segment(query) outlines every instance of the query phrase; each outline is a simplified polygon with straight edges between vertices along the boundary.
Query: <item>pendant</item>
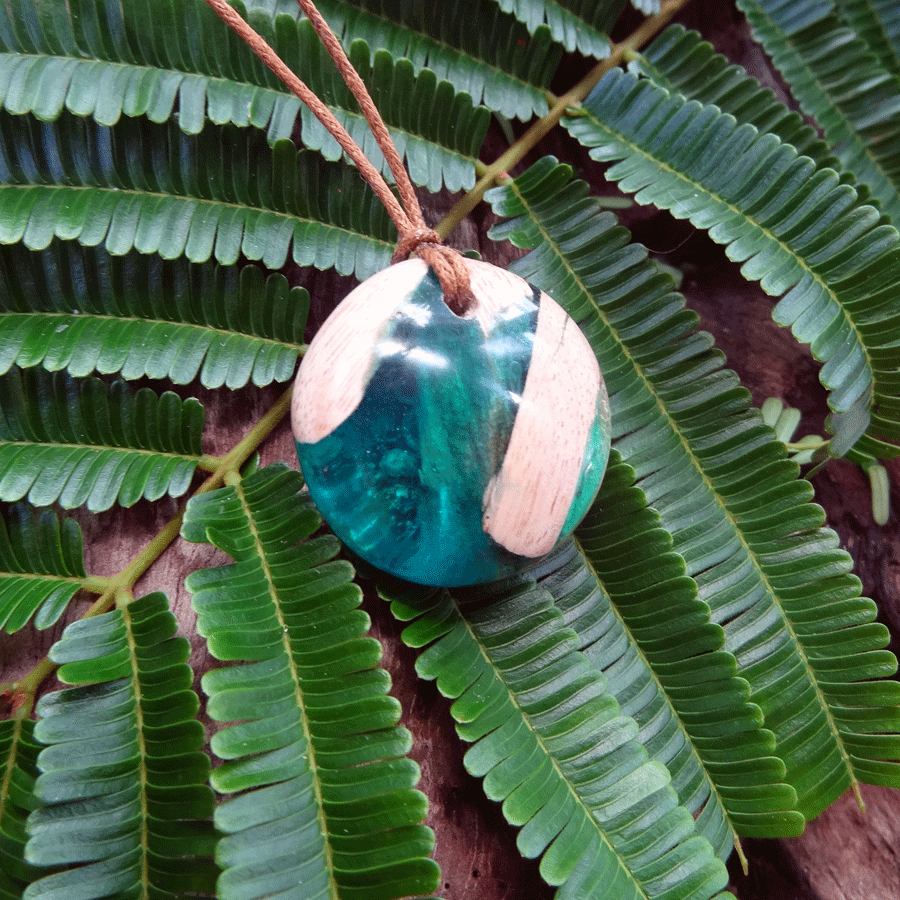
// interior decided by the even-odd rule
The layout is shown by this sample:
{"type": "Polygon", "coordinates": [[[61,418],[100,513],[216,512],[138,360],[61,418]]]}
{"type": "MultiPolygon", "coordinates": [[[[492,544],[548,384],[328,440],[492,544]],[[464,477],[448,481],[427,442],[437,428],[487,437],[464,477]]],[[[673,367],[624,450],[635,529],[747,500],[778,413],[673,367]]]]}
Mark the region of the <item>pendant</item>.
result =
{"type": "Polygon", "coordinates": [[[380,570],[419,584],[453,587],[501,580],[546,554],[579,523],[597,494],[610,449],[609,402],[596,358],[581,330],[555,301],[514,274],[484,262],[467,260],[475,303],[460,317],[446,306],[438,279],[422,260],[413,259],[389,267],[363,282],[335,309],[311,343],[299,370],[292,401],[292,425],[302,472],[317,508],[337,536],[355,553],[380,570]]]}

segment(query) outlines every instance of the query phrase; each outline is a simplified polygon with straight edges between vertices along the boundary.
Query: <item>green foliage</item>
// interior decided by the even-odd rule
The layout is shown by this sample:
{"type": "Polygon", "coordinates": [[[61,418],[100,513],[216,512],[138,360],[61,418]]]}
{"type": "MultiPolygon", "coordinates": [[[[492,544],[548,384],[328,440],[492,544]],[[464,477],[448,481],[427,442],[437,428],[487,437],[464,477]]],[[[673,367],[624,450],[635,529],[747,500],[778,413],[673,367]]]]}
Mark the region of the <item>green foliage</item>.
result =
{"type": "Polygon", "coordinates": [[[473,744],[464,757],[467,771],[483,779],[486,796],[502,802],[505,817],[520,829],[516,845],[526,858],[542,855],[540,873],[550,885],[561,885],[557,897],[613,896],[625,900],[675,895],[686,898],[726,897],[718,892],[727,885],[727,872],[715,859],[710,844],[696,837],[692,817],[677,801],[666,767],[650,759],[637,741],[638,725],[623,713],[601,678],[577,651],[578,639],[544,590],[517,587],[491,595],[489,604],[456,599],[446,590],[423,597],[421,588],[398,594],[388,591],[397,618],[417,620],[403,631],[403,640],[413,647],[427,647],[415,664],[420,677],[436,680],[440,692],[456,700],[451,709],[461,739],[473,744]]]}
{"type": "Polygon", "coordinates": [[[840,14],[858,33],[868,46],[878,57],[885,69],[900,77],[900,8],[891,0],[838,0],[840,14]]]}
{"type": "Polygon", "coordinates": [[[362,598],[348,563],[333,560],[340,546],[332,535],[309,539],[321,523],[296,471],[281,466],[264,469],[236,485],[194,498],[188,505],[182,530],[188,540],[211,542],[234,558],[233,565],[194,572],[186,579],[198,617],[198,626],[216,659],[244,664],[211,671],[202,678],[210,715],[218,722],[238,722],[214,735],[211,750],[225,762],[216,769],[211,783],[222,794],[240,794],[217,807],[215,823],[224,836],[216,853],[221,867],[220,898],[267,897],[303,883],[311,896],[367,897],[378,900],[436,889],[440,872],[427,856],[433,848],[433,833],[418,823],[425,814],[424,796],[412,789],[419,776],[416,765],[405,757],[412,740],[407,730],[398,727],[400,704],[387,694],[391,678],[377,666],[382,651],[378,642],[365,636],[370,618],[358,608],[362,598]]]}
{"type": "MultiPolygon", "coordinates": [[[[396,0],[323,0],[317,6],[348,49],[356,39],[364,39],[372,46],[384,49],[395,58],[409,58],[416,70],[429,69],[439,78],[451,82],[458,91],[469,93],[474,101],[509,118],[526,119],[547,112],[545,91],[563,54],[563,47],[554,40],[548,27],[538,27],[532,35],[513,15],[505,13],[491,0],[458,0],[437,4],[411,4],[396,0]],[[478,22],[478,28],[470,27],[473,20],[478,22]]],[[[251,6],[264,10],[269,15],[286,12],[295,16],[300,15],[296,0],[254,0],[251,6]]]]}
{"type": "Polygon", "coordinates": [[[840,162],[831,154],[829,146],[798,112],[789,109],[776,99],[773,90],[763,87],[741,67],[730,63],[724,56],[715,53],[711,45],[698,34],[679,25],[673,25],[660,34],[631,65],[631,70],[649,78],[670,93],[677,93],[704,104],[713,104],[734,117],[738,124],[751,124],[761,132],[773,134],[796,149],[798,155],[810,157],[822,168],[837,168],[840,162]]]}
{"type": "MultiPolygon", "coordinates": [[[[185,133],[198,134],[208,122],[266,129],[270,143],[290,137],[299,111],[304,145],[339,159],[340,149],[309,112],[230,29],[225,27],[206,4],[133,3],[127,12],[95,0],[80,0],[69,8],[59,5],[51,10],[52,28],[35,34],[22,26],[39,13],[34,0],[14,0],[9,10],[0,7],[0,48],[8,51],[0,64],[0,107],[14,114],[32,113],[43,121],[55,121],[64,109],[78,116],[91,116],[99,125],[115,125],[123,114],[160,123],[173,118],[185,133]],[[97,30],[109,28],[109,41],[97,40],[97,30]]],[[[415,77],[409,61],[397,60],[384,50],[372,59],[366,42],[358,41],[352,48],[352,61],[375,97],[389,97],[391,101],[380,108],[415,181],[435,192],[444,184],[452,191],[474,184],[474,157],[483,140],[490,114],[426,71],[415,77]]],[[[308,22],[295,23],[282,16],[263,31],[278,53],[309,87],[327,100],[332,111],[360,144],[372,143],[363,117],[308,22]]],[[[386,171],[381,153],[369,153],[374,162],[386,171]]]]}
{"type": "Polygon", "coordinates": [[[211,764],[202,752],[203,728],[195,719],[198,697],[190,688],[192,673],[186,662],[190,648],[185,637],[175,637],[176,623],[164,594],[150,594],[107,614],[71,624],[53,648],[52,661],[61,664],[59,679],[78,686],[45,696],[39,703],[35,737],[47,746],[39,753],[35,795],[42,805],[29,816],[26,858],[35,865],[71,868],[35,880],[24,892],[24,898],[98,898],[112,895],[165,897],[209,895],[215,872],[209,857],[214,841],[208,819],[212,809],[212,792],[206,784],[211,764]]]}
{"type": "Polygon", "coordinates": [[[585,184],[571,181],[571,169],[546,158],[511,183],[495,189],[489,197],[497,214],[515,217],[492,233],[534,250],[513,268],[554,296],[579,323],[599,358],[609,389],[614,445],[636,472],[639,484],[661,517],[715,621],[725,629],[725,649],[732,653],[776,740],[775,750],[787,766],[787,782],[798,792],[798,810],[811,819],[855,781],[897,778],[900,749],[895,712],[884,708],[884,691],[895,687],[863,679],[892,675],[896,668],[886,628],[875,622],[876,604],[859,596],[859,580],[849,574],[852,562],[837,546],[837,535],[822,527],[823,511],[809,502],[813,489],[796,478],[797,466],[787,460],[784,446],[761,421],[734,374],[722,368],[722,356],[710,350],[711,338],[695,329],[695,318],[672,291],[671,279],[647,262],[646,253],[628,242],[628,233],[587,194],[585,184]],[[859,668],[848,666],[848,646],[861,654],[859,668]],[[846,716],[845,705],[849,696],[861,708],[846,716]]]}
{"type": "Polygon", "coordinates": [[[552,593],[581,640],[581,650],[605,673],[625,713],[633,717],[645,732],[644,745],[669,767],[681,801],[695,818],[698,829],[725,858],[738,836],[771,837],[801,833],[804,822],[795,810],[797,794],[785,783],[785,764],[775,756],[775,735],[762,727],[762,711],[749,700],[749,684],[738,676],[734,657],[724,651],[726,631],[710,621],[708,606],[698,597],[697,582],[687,577],[684,559],[672,550],[672,539],[634,482],[634,472],[614,460],[606,476],[598,502],[579,527],[572,547],[559,550],[563,563],[553,562],[554,573],[540,576],[539,583],[552,593]],[[671,620],[671,630],[662,641],[651,612],[658,612],[671,620]],[[635,575],[646,567],[654,570],[652,581],[635,575]],[[615,519],[602,513],[603,507],[618,511],[615,519]],[[576,577],[584,586],[574,592],[572,582],[576,577]]]}
{"type": "Polygon", "coordinates": [[[499,0],[500,8],[514,15],[525,24],[532,35],[540,26],[546,24],[555,38],[569,51],[578,51],[586,56],[605,58],[609,52],[608,31],[615,22],[624,5],[623,0],[607,0],[599,3],[589,0],[499,0]]]}
{"type": "MultiPolygon", "coordinates": [[[[417,672],[448,696],[468,768],[517,831],[516,845],[563,900],[728,898],[725,861],[741,837],[788,837],[859,782],[900,787],[900,691],[885,629],[800,472],[800,463],[843,455],[867,467],[879,521],[887,516],[884,460],[900,454],[900,314],[900,14],[889,0],[738,0],[810,122],[691,32],[675,24],[591,89],[615,34],[640,17],[621,0],[323,0],[319,5],[362,75],[422,193],[486,189],[475,178],[491,174],[492,237],[530,251],[511,268],[551,294],[578,323],[598,358],[609,389],[614,449],[600,495],[574,536],[522,575],[499,584],[453,591],[381,584],[418,655],[417,672]],[[672,281],[568,167],[545,155],[513,178],[484,167],[503,132],[513,143],[502,163],[511,172],[531,146],[509,118],[553,128],[561,109],[552,93],[592,67],[563,123],[624,190],[704,229],[777,301],[773,315],[823,363],[831,440],[787,448],[796,419],[763,419],[672,281]]],[[[396,228],[327,132],[200,0],[8,0],[0,6],[0,502],[0,623],[21,645],[64,617],[70,623],[43,665],[0,689],[12,712],[0,726],[0,899],[182,897],[396,900],[440,888],[413,749],[351,567],[324,529],[295,469],[259,465],[252,455],[289,406],[285,394],[226,456],[207,456],[199,385],[217,413],[244,397],[231,391],[288,382],[305,345],[309,296],[296,282],[304,265],[363,278],[389,264],[396,228]],[[211,772],[185,640],[160,592],[133,600],[134,585],[177,534],[232,560],[180,574],[193,596],[197,637],[224,666],[201,674],[217,767],[211,772]],[[189,494],[177,516],[115,576],[91,575],[78,525],[50,507],[77,508],[84,524],[97,512],[189,494]],[[38,687],[54,664],[67,689],[38,698],[38,687]]],[[[234,2],[346,126],[379,168],[386,168],[354,101],[293,0],[234,2]]],[[[632,0],[634,10],[659,12],[655,0],[632,0]]]]}
{"type": "Polygon", "coordinates": [[[34,795],[34,786],[38,771],[36,762],[41,745],[33,737],[34,721],[18,717],[0,723],[0,782],[5,786],[0,801],[0,899],[5,900],[19,900],[24,888],[43,873],[43,869],[26,862],[24,849],[27,839],[26,822],[28,815],[40,805],[34,795]]]}
{"type": "Polygon", "coordinates": [[[149,387],[133,392],[123,380],[108,386],[96,378],[74,379],[64,373],[49,373],[42,369],[12,370],[0,379],[0,499],[8,502],[24,499],[39,507],[57,503],[66,509],[84,506],[96,513],[114,505],[130,506],[143,497],[154,501],[164,495],[181,496],[188,488],[201,454],[203,408],[194,398],[183,402],[171,391],[158,396],[149,387]]]}
{"type": "Polygon", "coordinates": [[[900,118],[900,75],[883,69],[877,56],[863,39],[831,12],[833,5],[812,0],[783,4],[769,0],[736,0],[753,27],[754,33],[788,81],[803,110],[815,118],[847,171],[853,172],[857,179],[868,186],[894,224],[900,223],[900,118]]]}
{"type": "Polygon", "coordinates": [[[230,126],[207,127],[200,135],[186,135],[172,123],[161,125],[126,118],[114,130],[65,113],[52,123],[0,114],[0,244],[19,242],[34,250],[46,248],[55,237],[92,246],[102,243],[113,256],[135,251],[170,259],[185,256],[194,263],[214,259],[222,264],[234,264],[241,255],[274,269],[283,266],[289,255],[299,265],[315,265],[365,277],[387,264],[394,229],[383,209],[375,203],[365,184],[347,165],[324,162],[318,155],[298,150],[286,139],[270,149],[262,133],[230,126]]]}
{"type": "Polygon", "coordinates": [[[749,279],[758,279],[766,293],[783,297],[773,313],[779,324],[790,326],[798,339],[809,343],[814,355],[824,362],[819,378],[830,390],[829,405],[835,413],[836,455],[843,455],[868,426],[866,419],[873,401],[883,412],[872,424],[881,452],[892,452],[887,443],[900,440],[900,418],[890,414],[894,378],[893,343],[900,316],[889,298],[897,291],[900,236],[895,229],[884,224],[876,208],[860,203],[853,189],[829,169],[821,169],[770,134],[761,134],[751,126],[741,126],[714,106],[684,100],[618,69],[605,77],[585,103],[583,111],[567,120],[565,127],[601,161],[619,161],[606,174],[642,203],[654,203],[709,230],[711,238],[726,245],[728,257],[742,263],[741,272],[749,279]],[[874,296],[868,279],[875,276],[885,293],[874,296]],[[715,154],[697,152],[700,145],[716,147],[715,154]]]}
{"type": "Polygon", "coordinates": [[[257,387],[292,378],[303,337],[309,298],[304,288],[290,286],[279,272],[265,277],[257,266],[231,267],[164,260],[157,255],[112,257],[105,249],[55,241],[41,252],[32,252],[19,244],[0,248],[0,328],[4,333],[0,368],[41,366],[50,371],[64,370],[77,377],[92,373],[119,374],[128,381],[145,376],[185,385],[198,378],[205,388],[239,388],[252,381],[257,387]]]}

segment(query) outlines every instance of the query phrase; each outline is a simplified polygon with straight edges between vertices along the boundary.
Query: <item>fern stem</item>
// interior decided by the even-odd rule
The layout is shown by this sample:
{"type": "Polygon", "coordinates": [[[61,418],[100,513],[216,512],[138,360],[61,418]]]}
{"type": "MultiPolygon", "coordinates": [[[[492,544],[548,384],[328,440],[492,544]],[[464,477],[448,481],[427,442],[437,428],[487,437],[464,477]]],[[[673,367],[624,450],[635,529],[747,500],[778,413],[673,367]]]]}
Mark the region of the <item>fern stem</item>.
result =
{"type": "Polygon", "coordinates": [[[109,588],[112,582],[113,578],[109,576],[102,576],[90,575],[83,579],[80,579],[80,589],[92,594],[104,594],[109,588]]]}
{"type": "Polygon", "coordinates": [[[38,689],[43,682],[53,671],[57,667],[46,657],[32,669],[27,675],[10,685],[8,689],[12,697],[13,709],[13,718],[27,718],[31,713],[38,689]]]}
{"type": "Polygon", "coordinates": [[[215,473],[218,469],[221,463],[221,458],[205,454],[197,461],[197,468],[206,472],[215,473]]]}
{"type": "Polygon", "coordinates": [[[527,153],[557,125],[570,106],[577,104],[584,100],[606,72],[618,65],[654,37],[689,0],[670,0],[659,13],[646,19],[628,38],[612,47],[610,55],[595,66],[582,80],[566,93],[558,98],[546,115],[532,124],[521,137],[491,164],[487,166],[476,184],[450,211],[434,229],[442,239],[446,238],[481,201],[485,192],[496,184],[499,179],[524,158],[527,153]]]}

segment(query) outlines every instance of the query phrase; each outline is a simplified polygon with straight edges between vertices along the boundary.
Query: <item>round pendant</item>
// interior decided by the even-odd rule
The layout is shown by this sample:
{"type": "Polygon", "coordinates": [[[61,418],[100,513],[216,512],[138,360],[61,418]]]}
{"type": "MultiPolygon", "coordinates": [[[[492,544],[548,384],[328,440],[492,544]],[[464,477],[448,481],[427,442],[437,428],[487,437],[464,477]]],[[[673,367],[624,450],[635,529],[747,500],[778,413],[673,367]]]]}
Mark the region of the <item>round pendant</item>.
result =
{"type": "Polygon", "coordinates": [[[500,580],[547,553],[579,523],[597,493],[610,449],[609,402],[596,358],[580,329],[555,301],[514,274],[489,264],[467,259],[475,301],[463,317],[446,306],[439,281],[422,260],[409,260],[377,273],[350,293],[319,330],[300,367],[293,396],[292,423],[300,464],[314,502],[336,535],[354,552],[379,569],[417,583],[450,587],[500,580]]]}

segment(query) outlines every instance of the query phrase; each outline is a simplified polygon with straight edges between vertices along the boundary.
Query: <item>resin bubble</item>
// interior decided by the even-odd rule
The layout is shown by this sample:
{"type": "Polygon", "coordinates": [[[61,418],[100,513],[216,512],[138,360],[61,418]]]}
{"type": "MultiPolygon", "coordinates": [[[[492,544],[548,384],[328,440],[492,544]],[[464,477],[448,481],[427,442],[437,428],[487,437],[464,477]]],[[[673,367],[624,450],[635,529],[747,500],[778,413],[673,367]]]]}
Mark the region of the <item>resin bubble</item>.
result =
{"type": "Polygon", "coordinates": [[[510,575],[549,552],[583,518],[600,485],[610,446],[609,403],[596,359],[583,333],[555,301],[517,276],[490,264],[467,260],[475,302],[462,317],[447,308],[438,279],[421,260],[411,260],[383,270],[360,285],[338,306],[313,340],[299,370],[293,398],[292,421],[300,464],[314,502],[334,532],[351,550],[377,568],[412,582],[450,587],[494,581],[510,575]]]}

